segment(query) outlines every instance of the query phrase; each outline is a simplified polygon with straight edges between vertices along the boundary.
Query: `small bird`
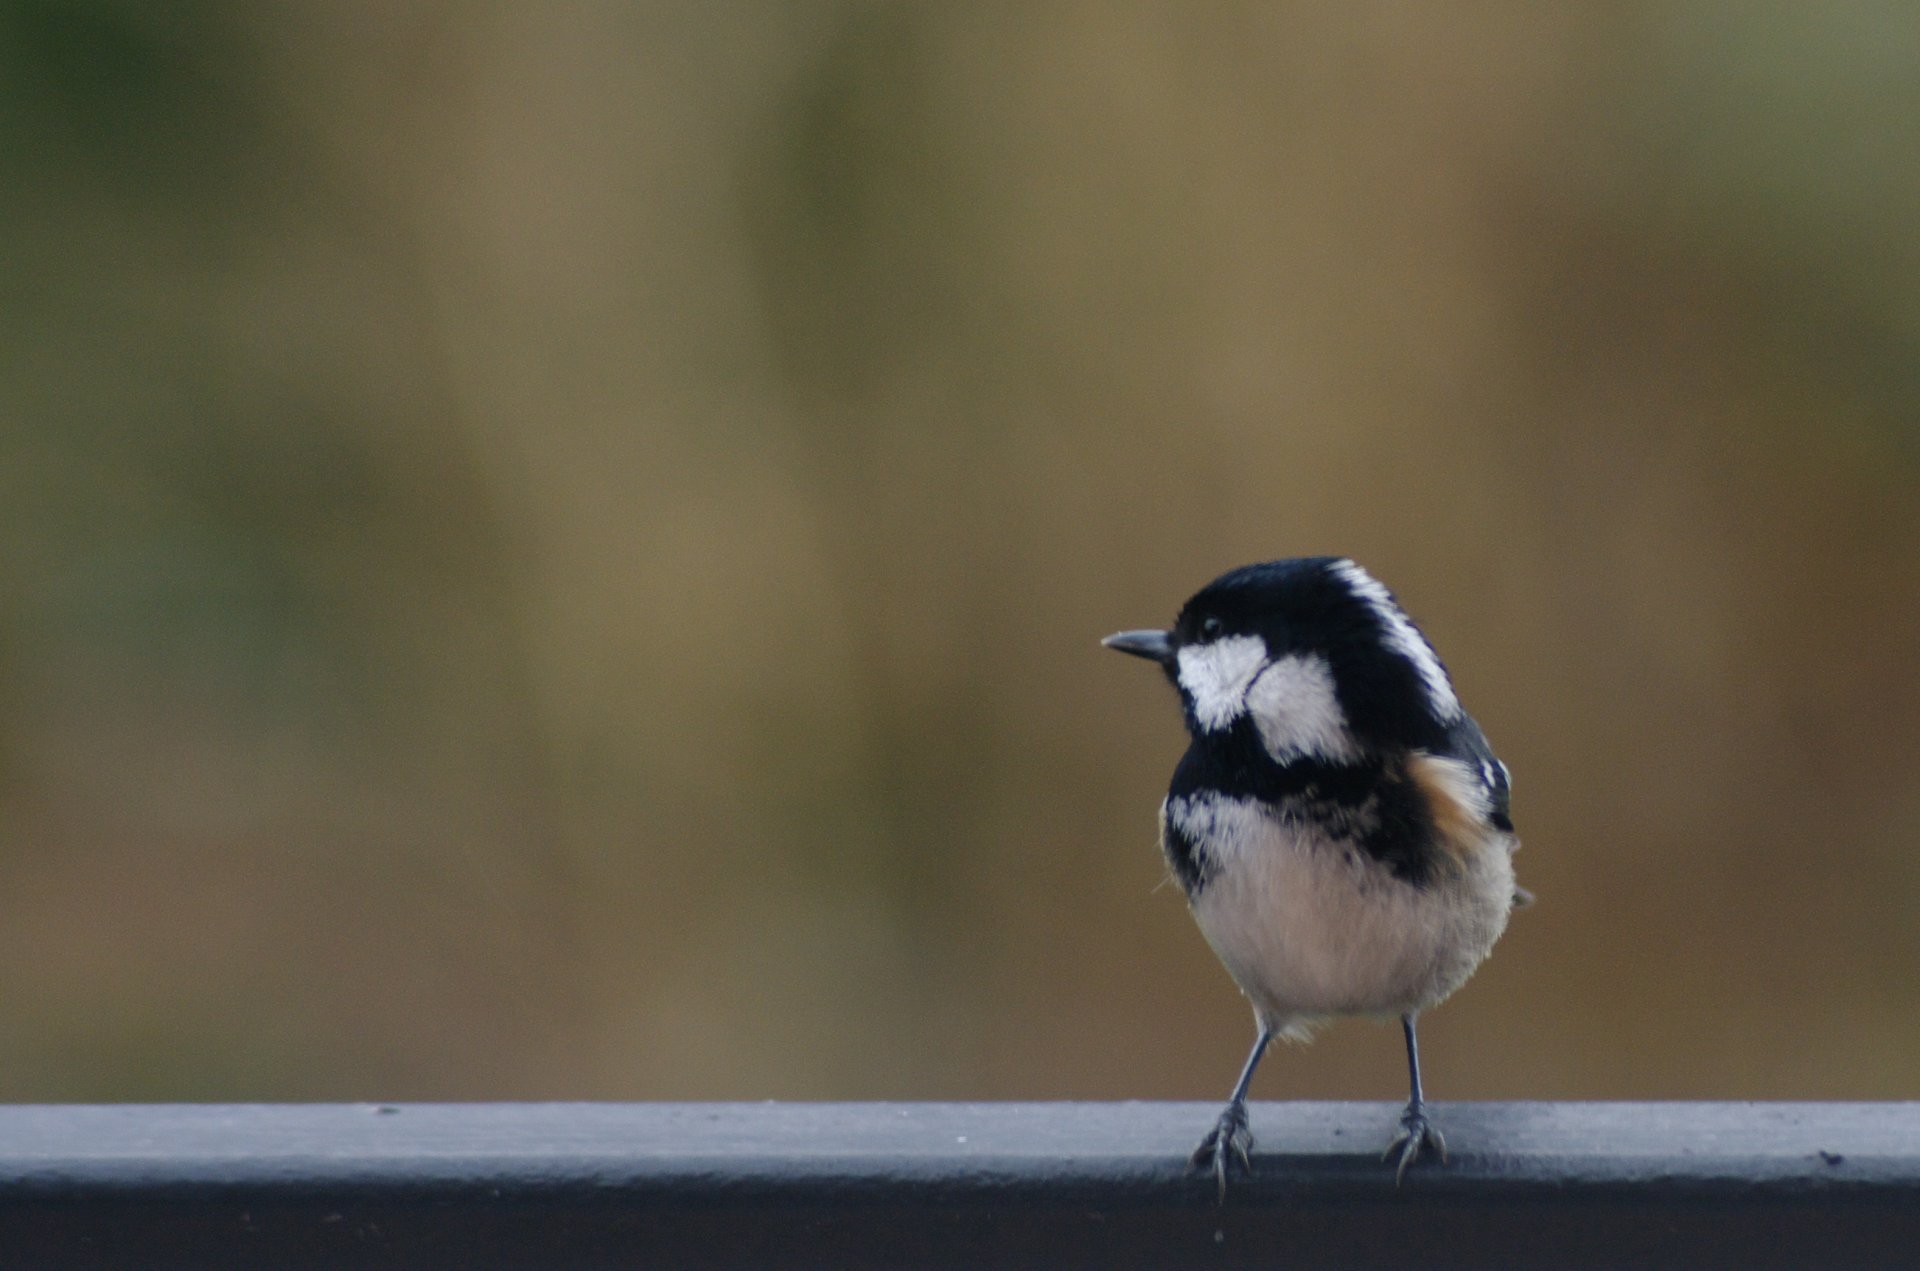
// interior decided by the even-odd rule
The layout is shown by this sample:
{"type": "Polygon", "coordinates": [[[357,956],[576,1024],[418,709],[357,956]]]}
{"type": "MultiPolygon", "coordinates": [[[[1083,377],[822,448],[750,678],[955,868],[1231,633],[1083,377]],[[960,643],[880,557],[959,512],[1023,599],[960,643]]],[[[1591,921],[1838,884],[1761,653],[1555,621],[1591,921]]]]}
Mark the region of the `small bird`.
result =
{"type": "Polygon", "coordinates": [[[1444,1162],[1447,1147],[1423,1100],[1415,1019],[1461,986],[1490,952],[1514,908],[1532,899],[1515,885],[1508,771],[1460,703],[1443,663],[1388,590],[1351,559],[1307,556],[1230,570],[1188,599],[1171,630],[1128,630],[1105,638],[1104,646],[1159,663],[1178,691],[1191,744],[1177,766],[1160,814],[1161,848],[1204,936],[1255,1009],[1257,1037],[1223,1113],[1192,1155],[1191,1166],[1215,1175],[1223,1202],[1232,1163],[1251,1173],[1246,1093],[1257,1066],[1274,1037],[1305,1042],[1318,1026],[1338,1016],[1399,1017],[1404,1034],[1412,1094],[1385,1157],[1397,1157],[1396,1182],[1429,1147],[1444,1162]]]}

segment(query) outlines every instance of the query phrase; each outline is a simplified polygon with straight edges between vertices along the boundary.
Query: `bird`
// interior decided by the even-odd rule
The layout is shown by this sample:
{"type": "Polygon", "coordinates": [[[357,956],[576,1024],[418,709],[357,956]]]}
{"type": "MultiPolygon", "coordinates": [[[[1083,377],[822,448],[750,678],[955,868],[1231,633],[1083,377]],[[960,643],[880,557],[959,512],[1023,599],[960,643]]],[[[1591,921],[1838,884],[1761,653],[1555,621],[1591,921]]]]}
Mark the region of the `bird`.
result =
{"type": "Polygon", "coordinates": [[[1367,1016],[1401,1022],[1411,1095],[1383,1159],[1395,1162],[1396,1186],[1429,1149],[1444,1165],[1447,1145],[1423,1096],[1416,1020],[1466,983],[1504,931],[1511,911],[1533,899],[1515,883],[1509,771],[1460,703],[1447,668],[1391,592],[1351,558],[1314,555],[1247,565],[1220,575],[1186,601],[1171,628],[1121,631],[1101,641],[1111,649],[1157,663],[1177,691],[1189,739],[1160,810],[1160,849],[1203,935],[1254,1009],[1257,1036],[1221,1115],[1191,1155],[1190,1169],[1214,1175],[1224,1205],[1230,1172],[1253,1173],[1246,1097],[1257,1066],[1275,1038],[1303,1042],[1336,1017],[1367,1016]]]}

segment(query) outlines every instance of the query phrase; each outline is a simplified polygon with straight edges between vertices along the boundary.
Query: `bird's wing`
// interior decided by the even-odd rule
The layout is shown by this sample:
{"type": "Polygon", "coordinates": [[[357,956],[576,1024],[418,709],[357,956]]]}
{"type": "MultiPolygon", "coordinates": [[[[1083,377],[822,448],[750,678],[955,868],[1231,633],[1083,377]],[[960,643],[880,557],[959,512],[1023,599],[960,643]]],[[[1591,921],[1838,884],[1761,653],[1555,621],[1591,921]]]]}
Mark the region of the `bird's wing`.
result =
{"type": "Polygon", "coordinates": [[[1505,765],[1494,753],[1478,724],[1464,712],[1448,730],[1445,743],[1436,753],[1459,761],[1470,767],[1488,795],[1489,820],[1499,829],[1511,833],[1514,829],[1510,814],[1510,775],[1505,765]]]}

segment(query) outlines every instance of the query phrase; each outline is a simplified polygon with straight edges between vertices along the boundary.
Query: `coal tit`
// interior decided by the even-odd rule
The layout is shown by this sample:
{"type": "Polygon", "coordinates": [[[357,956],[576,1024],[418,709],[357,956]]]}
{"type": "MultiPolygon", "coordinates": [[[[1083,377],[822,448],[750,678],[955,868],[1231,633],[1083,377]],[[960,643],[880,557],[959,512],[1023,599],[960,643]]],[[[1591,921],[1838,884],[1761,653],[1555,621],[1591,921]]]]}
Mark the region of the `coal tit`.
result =
{"type": "Polygon", "coordinates": [[[1458,990],[1487,955],[1525,893],[1515,889],[1508,772],[1462,707],[1441,660],[1385,587],[1348,558],[1312,557],[1250,565],[1224,574],[1187,600],[1172,629],[1127,631],[1105,638],[1106,647],[1156,661],[1178,691],[1190,740],[1161,809],[1161,846],[1202,933],[1255,1009],[1257,1037],[1224,1111],[1193,1154],[1192,1165],[1216,1176],[1223,1200],[1232,1162],[1250,1171],[1246,1094],[1256,1067],[1274,1037],[1303,1040],[1330,1018],[1355,1014],[1401,1019],[1412,1093],[1387,1157],[1397,1156],[1396,1180],[1430,1147],[1444,1162],[1447,1148],[1422,1099],[1416,1016],[1458,990]]]}

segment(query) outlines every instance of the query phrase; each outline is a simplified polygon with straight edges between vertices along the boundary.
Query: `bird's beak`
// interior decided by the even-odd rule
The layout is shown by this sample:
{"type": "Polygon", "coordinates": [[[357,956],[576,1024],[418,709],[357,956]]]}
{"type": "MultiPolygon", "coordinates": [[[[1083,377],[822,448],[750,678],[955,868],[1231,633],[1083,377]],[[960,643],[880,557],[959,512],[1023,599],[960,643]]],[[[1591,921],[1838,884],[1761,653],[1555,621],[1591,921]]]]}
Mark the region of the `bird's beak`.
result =
{"type": "Polygon", "coordinates": [[[1103,639],[1102,644],[1107,648],[1162,663],[1170,662],[1174,652],[1170,633],[1163,630],[1147,629],[1116,633],[1103,639]]]}

